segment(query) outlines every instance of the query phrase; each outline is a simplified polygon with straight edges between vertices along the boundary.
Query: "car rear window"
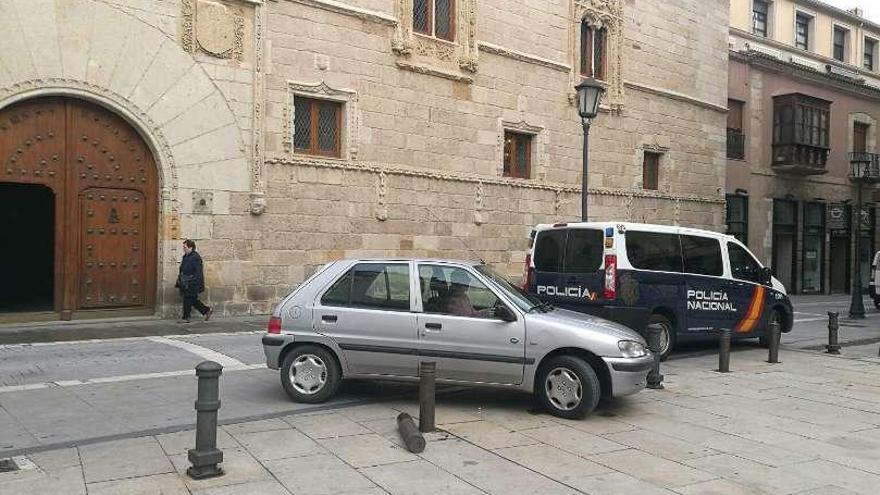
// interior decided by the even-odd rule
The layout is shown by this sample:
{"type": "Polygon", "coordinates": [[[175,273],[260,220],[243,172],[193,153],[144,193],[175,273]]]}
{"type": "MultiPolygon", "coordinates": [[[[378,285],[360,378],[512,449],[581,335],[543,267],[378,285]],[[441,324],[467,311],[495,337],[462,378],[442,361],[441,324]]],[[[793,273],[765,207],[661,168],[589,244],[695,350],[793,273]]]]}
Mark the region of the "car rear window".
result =
{"type": "Polygon", "coordinates": [[[568,232],[565,251],[563,272],[568,273],[588,273],[597,271],[601,267],[604,248],[604,236],[602,230],[588,229],[571,229],[568,232]]]}
{"type": "Polygon", "coordinates": [[[687,273],[703,275],[719,276],[723,275],[723,266],[720,242],[716,239],[698,236],[682,235],[680,237],[683,255],[684,271],[687,273]]]}
{"type": "Polygon", "coordinates": [[[550,230],[539,232],[535,241],[534,258],[534,264],[537,271],[546,272],[560,272],[562,263],[563,250],[566,232],[565,230],[550,230]]]}
{"type": "Polygon", "coordinates": [[[337,281],[324,295],[321,300],[322,305],[335,306],[346,306],[375,309],[409,311],[410,305],[409,264],[364,263],[356,265],[337,281]]]}
{"type": "Polygon", "coordinates": [[[628,259],[634,268],[647,270],[673,272],[682,272],[682,256],[681,245],[678,234],[631,231],[627,231],[626,236],[626,247],[628,259]]]}

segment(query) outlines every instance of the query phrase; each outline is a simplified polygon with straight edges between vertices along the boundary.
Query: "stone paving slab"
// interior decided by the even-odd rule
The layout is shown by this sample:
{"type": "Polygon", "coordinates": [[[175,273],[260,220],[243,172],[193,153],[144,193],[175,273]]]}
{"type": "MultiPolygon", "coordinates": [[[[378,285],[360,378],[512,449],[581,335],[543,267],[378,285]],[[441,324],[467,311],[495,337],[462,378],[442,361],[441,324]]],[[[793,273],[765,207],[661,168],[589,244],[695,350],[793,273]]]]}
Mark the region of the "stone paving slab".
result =
{"type": "MultiPolygon", "coordinates": [[[[50,493],[187,493],[203,495],[266,494],[491,494],[536,493],[704,495],[711,494],[876,494],[880,479],[880,396],[869,393],[880,383],[880,361],[825,356],[817,352],[785,352],[782,365],[765,366],[766,351],[756,349],[737,352],[733,374],[714,373],[712,356],[675,360],[665,365],[666,388],[603,404],[594,416],[574,422],[535,412],[527,394],[466,389],[438,398],[439,431],[426,436],[429,445],[419,456],[404,450],[394,420],[401,411],[418,414],[416,397],[383,401],[388,388],[371,388],[377,402],[332,410],[295,413],[281,418],[225,425],[217,433],[227,475],[197,482],[186,477],[187,451],[195,440],[191,430],[31,454],[31,469],[0,474],[0,492],[24,495],[50,493]]],[[[49,420],[67,417],[59,412],[49,420]]]]}

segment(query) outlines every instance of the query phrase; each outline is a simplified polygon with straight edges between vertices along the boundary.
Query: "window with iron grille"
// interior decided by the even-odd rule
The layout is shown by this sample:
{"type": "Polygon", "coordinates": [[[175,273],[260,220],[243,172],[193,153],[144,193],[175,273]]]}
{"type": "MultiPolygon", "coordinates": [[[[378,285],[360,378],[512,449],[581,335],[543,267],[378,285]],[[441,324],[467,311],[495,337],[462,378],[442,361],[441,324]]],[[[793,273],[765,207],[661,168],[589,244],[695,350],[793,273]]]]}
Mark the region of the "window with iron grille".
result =
{"type": "Polygon", "coordinates": [[[645,152],[643,162],[643,189],[650,190],[659,190],[659,166],[661,154],[650,152],[645,152]]]}
{"type": "Polygon", "coordinates": [[[810,42],[809,38],[810,36],[810,26],[812,19],[811,17],[805,14],[798,12],[796,15],[795,46],[803,50],[808,50],[810,42]]]}
{"type": "Polygon", "coordinates": [[[833,58],[841,62],[845,61],[847,44],[847,40],[849,32],[841,27],[835,26],[833,32],[833,58]]]}
{"type": "Polygon", "coordinates": [[[742,160],[745,156],[745,135],[743,131],[743,121],[744,103],[740,101],[729,99],[728,102],[727,128],[727,158],[742,160]]]}
{"type": "Polygon", "coordinates": [[[877,45],[877,41],[869,38],[864,39],[864,53],[863,66],[865,70],[871,71],[875,71],[875,58],[877,45]]]}
{"type": "Polygon", "coordinates": [[[593,77],[600,80],[605,80],[606,52],[606,48],[607,32],[605,28],[598,28],[591,25],[585,20],[581,22],[580,42],[581,40],[580,53],[580,71],[582,76],[587,77],[593,77]]]}
{"type": "Polygon", "coordinates": [[[340,157],[342,104],[338,102],[298,96],[294,96],[294,148],[297,153],[336,157],[340,157]]]}
{"type": "Polygon", "coordinates": [[[413,31],[422,34],[449,41],[454,41],[455,21],[455,0],[413,0],[413,31]]]}
{"type": "Polygon", "coordinates": [[[769,6],[768,2],[761,0],[754,0],[753,5],[752,17],[753,23],[753,34],[763,37],[768,37],[768,28],[769,6]]]}
{"type": "Polygon", "coordinates": [[[531,175],[531,151],[533,135],[509,131],[505,131],[503,176],[507,177],[522,178],[528,179],[531,175]]]}
{"type": "Polygon", "coordinates": [[[738,239],[742,243],[747,245],[748,233],[748,196],[734,195],[728,195],[726,198],[727,205],[726,214],[727,234],[731,235],[738,239]]]}

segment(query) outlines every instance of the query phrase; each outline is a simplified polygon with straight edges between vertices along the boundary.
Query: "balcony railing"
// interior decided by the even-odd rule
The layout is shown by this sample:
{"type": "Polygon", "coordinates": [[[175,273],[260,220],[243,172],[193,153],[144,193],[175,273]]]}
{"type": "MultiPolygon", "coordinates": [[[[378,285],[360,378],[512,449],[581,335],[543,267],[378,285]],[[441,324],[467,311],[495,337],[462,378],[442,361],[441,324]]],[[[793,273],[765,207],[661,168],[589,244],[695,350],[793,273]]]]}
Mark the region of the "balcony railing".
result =
{"type": "Polygon", "coordinates": [[[874,182],[880,181],[880,154],[876,153],[862,152],[850,152],[849,157],[851,176],[857,172],[859,178],[874,182]]]}
{"type": "Polygon", "coordinates": [[[746,136],[738,129],[727,128],[727,158],[730,159],[743,160],[745,157],[745,142],[746,136]]]}

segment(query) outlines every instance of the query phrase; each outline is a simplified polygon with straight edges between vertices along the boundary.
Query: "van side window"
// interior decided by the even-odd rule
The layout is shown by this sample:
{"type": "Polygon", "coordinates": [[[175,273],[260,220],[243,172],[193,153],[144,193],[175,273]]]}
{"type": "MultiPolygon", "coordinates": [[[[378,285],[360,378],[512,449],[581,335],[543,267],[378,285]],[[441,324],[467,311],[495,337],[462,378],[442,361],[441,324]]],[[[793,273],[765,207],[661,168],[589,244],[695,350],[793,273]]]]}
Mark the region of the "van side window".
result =
{"type": "Polygon", "coordinates": [[[761,268],[757,261],[744,249],[738,245],[733,243],[727,243],[732,274],[733,278],[759,283],[761,268]]]}
{"type": "Polygon", "coordinates": [[[678,234],[654,233],[650,232],[628,231],[626,237],[627,255],[632,266],[637,269],[672,272],[682,272],[682,255],[681,246],[678,234]]]}
{"type": "Polygon", "coordinates": [[[560,272],[562,263],[563,249],[566,234],[566,230],[552,230],[548,231],[543,231],[538,233],[534,251],[534,263],[537,271],[546,272],[560,272]]]}
{"type": "Polygon", "coordinates": [[[597,271],[602,266],[604,247],[604,235],[602,231],[591,229],[570,229],[566,243],[563,272],[568,273],[589,273],[597,271]]]}
{"type": "Polygon", "coordinates": [[[346,306],[386,310],[409,311],[410,305],[409,266],[405,264],[395,264],[370,263],[356,265],[330,288],[321,299],[322,304],[330,306],[346,306]]]}
{"type": "Polygon", "coordinates": [[[686,235],[680,236],[683,255],[684,272],[692,274],[718,276],[723,275],[723,266],[720,242],[716,239],[705,237],[686,235]]]}

